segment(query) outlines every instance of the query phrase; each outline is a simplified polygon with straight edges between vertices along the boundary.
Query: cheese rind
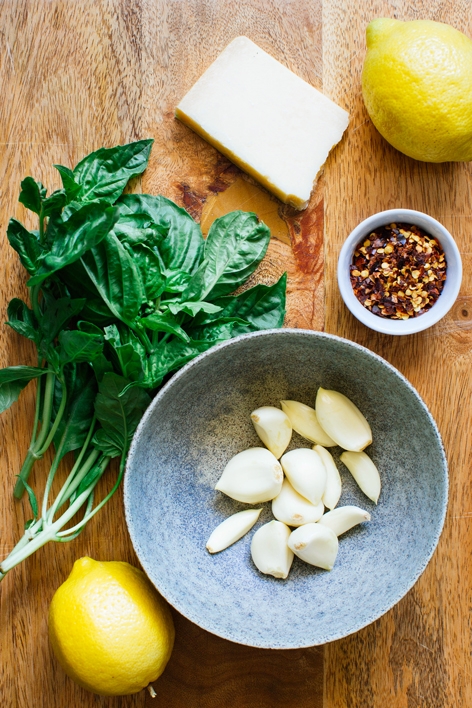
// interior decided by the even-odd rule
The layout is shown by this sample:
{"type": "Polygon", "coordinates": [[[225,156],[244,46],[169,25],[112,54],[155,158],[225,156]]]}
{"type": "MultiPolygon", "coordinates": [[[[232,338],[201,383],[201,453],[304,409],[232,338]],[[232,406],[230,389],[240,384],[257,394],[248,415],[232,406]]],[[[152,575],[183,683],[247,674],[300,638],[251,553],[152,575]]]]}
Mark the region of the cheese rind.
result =
{"type": "Polygon", "coordinates": [[[347,112],[261,49],[246,37],[236,37],[195,84],[177,106],[176,116],[282,200],[298,209],[306,208],[314,182],[332,147],[340,140],[349,120],[347,112]]]}

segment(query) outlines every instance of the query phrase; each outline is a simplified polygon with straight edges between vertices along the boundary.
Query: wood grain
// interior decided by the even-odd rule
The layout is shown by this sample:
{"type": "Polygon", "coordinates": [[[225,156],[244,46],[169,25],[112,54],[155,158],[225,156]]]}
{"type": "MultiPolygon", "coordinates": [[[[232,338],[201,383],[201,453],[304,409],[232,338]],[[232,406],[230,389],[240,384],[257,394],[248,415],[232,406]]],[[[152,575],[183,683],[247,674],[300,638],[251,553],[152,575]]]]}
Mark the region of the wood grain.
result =
{"type": "MultiPolygon", "coordinates": [[[[143,132],[156,138],[149,167],[142,179],[142,191],[162,194],[184,205],[196,219],[200,218],[202,205],[217,177],[231,183],[240,172],[211,146],[173,117],[175,106],[212,62],[236,36],[244,34],[316,87],[321,88],[321,4],[301,1],[287,3],[282,0],[264,0],[236,2],[212,0],[189,0],[185,2],[161,2],[144,2],[142,19],[143,57],[143,132]]],[[[289,225],[293,248],[273,240],[267,257],[252,282],[273,282],[286,270],[289,276],[287,325],[323,329],[323,183],[321,179],[305,213],[300,214],[281,205],[281,211],[289,225]]]]}
{"type": "Polygon", "coordinates": [[[230,705],[239,708],[287,708],[287,706],[321,708],[323,689],[323,647],[317,647],[301,650],[283,650],[277,651],[256,649],[235,644],[214,636],[191,623],[174,611],[176,630],[176,647],[166,670],[154,686],[157,695],[154,702],[148,695],[145,706],[190,706],[194,708],[222,708],[230,705]]]}
{"type": "MultiPolygon", "coordinates": [[[[2,265],[5,275],[2,290],[2,321],[6,320],[6,305],[10,298],[26,293],[25,276],[7,242],[5,232],[9,216],[25,219],[25,211],[17,202],[20,179],[31,173],[51,189],[61,186],[53,163],[73,165],[85,154],[96,147],[120,143],[140,137],[138,126],[140,66],[139,44],[129,40],[140,30],[134,27],[132,13],[112,2],[3,2],[0,7],[0,75],[6,98],[0,105],[0,220],[2,265]]],[[[102,559],[121,559],[136,563],[123,520],[122,500],[116,494],[104,514],[73,544],[51,544],[5,579],[0,590],[0,696],[5,707],[20,708],[36,704],[48,708],[58,708],[67,705],[107,705],[109,701],[91,696],[74,684],[63,672],[50,652],[47,637],[47,611],[54,591],[67,577],[76,558],[86,555],[102,559]]],[[[20,403],[0,417],[2,446],[1,467],[1,557],[11,549],[21,535],[24,522],[31,515],[24,499],[20,505],[12,500],[11,489],[28,446],[33,410],[33,389],[21,395],[20,403]]],[[[33,350],[16,334],[2,327],[1,366],[34,362],[33,350]]],[[[143,706],[144,695],[113,701],[116,706],[143,706]]],[[[31,478],[33,486],[40,488],[47,464],[39,464],[31,478]]],[[[110,486],[113,470],[101,486],[101,494],[110,486]]]]}
{"type": "MultiPolygon", "coordinates": [[[[173,118],[173,108],[189,87],[234,36],[246,34],[321,89],[321,4],[308,6],[304,3],[238,1],[154,2],[147,0],[62,0],[14,0],[0,3],[0,76],[7,100],[0,105],[0,206],[1,256],[6,278],[1,292],[3,320],[10,297],[26,295],[25,276],[4,236],[9,216],[15,216],[34,226],[17,200],[20,180],[29,173],[52,189],[60,186],[54,162],[72,166],[85,154],[94,149],[149,136],[155,137],[151,163],[142,180],[132,185],[135,190],[168,196],[186,207],[198,220],[203,202],[216,179],[233,180],[237,173],[218,153],[173,118]]],[[[322,708],[323,656],[321,649],[286,652],[261,651],[228,643],[195,627],[176,613],[177,645],[167,671],[155,686],[158,698],[153,701],[146,692],[124,698],[102,698],[83,691],[64,675],[51,653],[47,641],[47,610],[55,589],[66,579],[76,558],[88,555],[100,560],[120,559],[138,564],[126,531],[121,496],[117,494],[73,544],[49,545],[9,575],[0,585],[0,697],[7,708],[84,706],[138,707],[148,703],[173,708],[219,708],[230,703],[237,708],[274,708],[294,702],[298,707],[322,708]]],[[[323,327],[323,185],[321,181],[308,210],[302,215],[284,210],[294,248],[275,240],[253,281],[272,283],[287,269],[290,280],[287,322],[294,326],[323,327]]],[[[3,448],[1,460],[1,553],[6,555],[19,537],[28,514],[27,502],[13,503],[11,488],[27,449],[34,390],[32,385],[21,397],[20,402],[1,417],[3,448]]],[[[34,351],[13,332],[1,328],[1,366],[34,361],[34,351]]],[[[48,460],[43,461],[31,477],[32,486],[40,490],[48,460]]],[[[99,491],[110,487],[113,469],[99,491]]]]}
{"type": "Polygon", "coordinates": [[[397,708],[449,708],[472,705],[472,666],[470,650],[470,611],[472,586],[470,514],[471,414],[472,309],[471,250],[472,202],[469,187],[472,170],[470,164],[433,165],[416,162],[398,153],[381,138],[369,120],[361,99],[360,78],[364,53],[364,29],[372,18],[385,16],[406,19],[426,18],[449,23],[471,36],[472,22],[469,2],[415,3],[364,2],[346,14],[346,4],[337,0],[323,3],[324,56],[323,75],[324,91],[345,104],[351,115],[351,124],[336,157],[325,169],[325,245],[326,329],[357,341],[383,356],[405,374],[421,394],[438,423],[445,444],[450,470],[450,500],[443,536],[426,572],[402,601],[384,617],[352,637],[325,646],[325,706],[340,708],[393,706],[397,708]],[[463,258],[464,276],[460,296],[450,314],[434,327],[416,336],[394,338],[374,333],[356,322],[343,305],[336,286],[336,260],[343,240],[359,221],[378,211],[399,206],[427,212],[445,224],[456,239],[463,258]]]}
{"type": "MultiPolygon", "coordinates": [[[[71,165],[92,149],[149,136],[156,138],[148,171],[132,188],[173,198],[198,218],[205,199],[217,179],[230,184],[238,173],[224,158],[172,117],[175,104],[232,38],[243,33],[337,102],[352,114],[346,137],[332,153],[306,213],[297,215],[281,210],[291,233],[292,248],[274,239],[256,278],[270,283],[285,269],[289,274],[288,325],[331,331],[370,347],[396,366],[412,381],[435,416],[444,439],[450,467],[450,503],[440,545],[422,578],[400,603],[377,622],[345,640],[309,650],[270,652],[235,645],[208,634],[176,613],[177,644],[167,670],[155,685],[157,699],[143,692],[135,696],[107,699],[85,692],[66,677],[51,654],[47,639],[47,607],[56,588],[65,580],[75,559],[86,554],[101,560],[121,559],[138,564],[125,527],[121,496],[117,494],[74,543],[48,546],[11,573],[0,586],[0,697],[5,708],[84,706],[194,708],[322,708],[460,708],[472,705],[471,608],[471,454],[472,248],[472,198],[468,189],[472,171],[470,164],[427,165],[408,159],[388,146],[374,129],[364,109],[359,86],[367,23],[375,17],[427,18],[448,22],[472,37],[472,19],[469,0],[396,0],[363,0],[359,3],[337,0],[0,0],[0,78],[4,96],[0,106],[0,254],[4,277],[0,296],[3,321],[9,298],[26,294],[25,277],[4,237],[9,216],[26,217],[17,200],[20,179],[30,173],[53,189],[60,185],[52,163],[71,165]],[[398,205],[424,210],[442,221],[455,236],[463,257],[464,279],[460,296],[448,316],[429,331],[407,338],[384,337],[365,328],[352,318],[339,298],[335,275],[337,256],[344,238],[359,221],[374,212],[398,205]]],[[[13,408],[1,416],[0,500],[1,554],[8,552],[18,538],[28,514],[26,502],[13,502],[10,491],[28,445],[34,391],[31,385],[13,408]]],[[[5,326],[0,331],[0,366],[34,362],[34,350],[5,326]]],[[[39,487],[47,461],[35,470],[31,483],[39,487]]],[[[113,469],[99,490],[103,494],[115,473],[113,469]]]]}

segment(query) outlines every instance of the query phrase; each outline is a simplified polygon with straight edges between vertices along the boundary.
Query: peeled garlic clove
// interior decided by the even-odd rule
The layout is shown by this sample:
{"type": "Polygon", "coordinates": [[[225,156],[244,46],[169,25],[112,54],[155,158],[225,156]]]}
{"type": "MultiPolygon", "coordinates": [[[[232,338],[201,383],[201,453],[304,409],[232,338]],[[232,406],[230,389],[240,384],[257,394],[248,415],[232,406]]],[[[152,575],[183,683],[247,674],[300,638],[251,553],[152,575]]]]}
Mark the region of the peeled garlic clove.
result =
{"type": "Polygon", "coordinates": [[[296,401],[288,400],[282,400],[281,405],[283,410],[287,415],[294,430],[301,436],[310,441],[326,447],[336,446],[336,443],[327,434],[320,425],[315,410],[307,405],[296,401]]]}
{"type": "Polygon", "coordinates": [[[340,475],[338,469],[330,452],[320,445],[317,445],[312,448],[318,453],[322,460],[326,471],[326,485],[324,493],[322,497],[323,504],[330,509],[334,509],[338,502],[342,491],[342,484],[340,475]]]}
{"type": "Polygon", "coordinates": [[[365,452],[353,452],[345,452],[339,457],[351,473],[360,488],[373,502],[377,504],[381,488],[381,482],[379,473],[375,465],[365,452]]]}
{"type": "Polygon", "coordinates": [[[280,460],[283,469],[293,488],[313,504],[316,505],[320,502],[326,486],[326,471],[320,456],[316,451],[309,448],[299,448],[286,453],[280,460]]]}
{"type": "Polygon", "coordinates": [[[283,473],[281,465],[272,453],[264,448],[255,447],[247,449],[233,457],[226,466],[215,488],[235,500],[251,504],[255,504],[271,500],[281,492],[283,478],[283,473]]]}
{"type": "Polygon", "coordinates": [[[278,460],[286,449],[291,439],[292,433],[292,425],[287,415],[281,410],[275,407],[269,406],[265,406],[254,410],[251,414],[251,419],[257,434],[261,440],[278,460]]]}
{"type": "Polygon", "coordinates": [[[207,542],[206,547],[210,553],[216,553],[225,549],[243,537],[253,526],[256,522],[262,509],[248,509],[234,514],[226,519],[215,528],[207,542]]]}
{"type": "Polygon", "coordinates": [[[283,483],[281,492],[272,502],[272,513],[276,519],[288,525],[297,527],[310,522],[316,522],[323,516],[324,510],[324,506],[321,501],[316,505],[312,504],[295,490],[286,478],[283,483]]]}
{"type": "Polygon", "coordinates": [[[357,525],[365,521],[370,521],[371,517],[369,513],[355,506],[344,506],[330,511],[323,515],[319,521],[319,523],[331,529],[338,536],[339,536],[357,525]]]}
{"type": "Polygon", "coordinates": [[[289,548],[302,560],[312,565],[328,570],[332,570],[338,551],[338,540],[334,531],[326,526],[323,526],[319,523],[311,523],[301,526],[293,531],[290,536],[288,542],[289,548]]]}
{"type": "Polygon", "coordinates": [[[372,442],[372,433],[368,422],[358,408],[344,395],[336,391],[324,389],[320,387],[317,394],[316,403],[316,411],[319,423],[328,435],[342,448],[352,451],[361,451],[372,442]]]}
{"type": "Polygon", "coordinates": [[[290,535],[290,529],[284,524],[279,521],[271,521],[257,530],[252,539],[251,546],[251,553],[253,561],[260,572],[271,575],[277,578],[287,578],[293,559],[293,553],[288,547],[287,542],[290,535]]]}

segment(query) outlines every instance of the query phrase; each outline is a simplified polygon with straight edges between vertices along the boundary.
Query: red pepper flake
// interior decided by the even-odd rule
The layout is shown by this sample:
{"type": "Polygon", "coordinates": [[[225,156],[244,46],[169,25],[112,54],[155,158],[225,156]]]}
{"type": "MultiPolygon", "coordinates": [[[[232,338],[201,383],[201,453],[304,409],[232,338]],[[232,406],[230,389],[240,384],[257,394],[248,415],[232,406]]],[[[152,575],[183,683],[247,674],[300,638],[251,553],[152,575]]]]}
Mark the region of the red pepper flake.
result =
{"type": "Polygon", "coordinates": [[[438,241],[414,225],[392,223],[379,228],[359,243],[355,250],[350,268],[350,278],[353,291],[360,302],[373,313],[381,317],[393,319],[406,319],[423,314],[432,307],[440,295],[444,286],[447,265],[445,255],[438,241]]]}

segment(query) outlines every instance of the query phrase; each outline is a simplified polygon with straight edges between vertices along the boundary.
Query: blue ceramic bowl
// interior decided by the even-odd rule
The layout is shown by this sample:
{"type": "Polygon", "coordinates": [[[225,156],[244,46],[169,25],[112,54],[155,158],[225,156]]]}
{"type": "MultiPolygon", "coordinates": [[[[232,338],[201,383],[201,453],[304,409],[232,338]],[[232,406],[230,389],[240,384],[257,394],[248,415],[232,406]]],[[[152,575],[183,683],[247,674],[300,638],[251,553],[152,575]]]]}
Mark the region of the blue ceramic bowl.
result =
{"type": "MultiPolygon", "coordinates": [[[[242,336],[212,348],[179,371],[156,396],[139,425],[129,455],[124,486],[126,517],[131,538],[142,566],[161,594],[180,612],[203,629],[235,642],[263,648],[298,648],[322,644],[349,635],[380,617],[404,596],[423,572],[439,540],[447,505],[447,465],[438,429],[426,406],[410,383],[383,359],[355,343],[330,335],[312,331],[283,329],[265,331],[242,336]],[[372,425],[373,443],[367,450],[380,470],[382,489],[377,507],[364,495],[339,461],[340,448],[331,448],[342,472],[343,490],[339,505],[355,504],[371,512],[372,520],[341,536],[335,568],[329,572],[310,566],[296,558],[286,581],[261,574],[251,561],[250,544],[254,531],[273,517],[267,502],[256,526],[238,542],[220,554],[210,555],[204,547],[211,532],[224,518],[246,507],[213,489],[227,461],[239,451],[260,444],[250,420],[249,412],[262,405],[279,405],[280,399],[294,399],[313,406],[318,386],[339,390],[356,403],[372,425]]],[[[290,448],[310,445],[295,433],[290,448]]]]}

